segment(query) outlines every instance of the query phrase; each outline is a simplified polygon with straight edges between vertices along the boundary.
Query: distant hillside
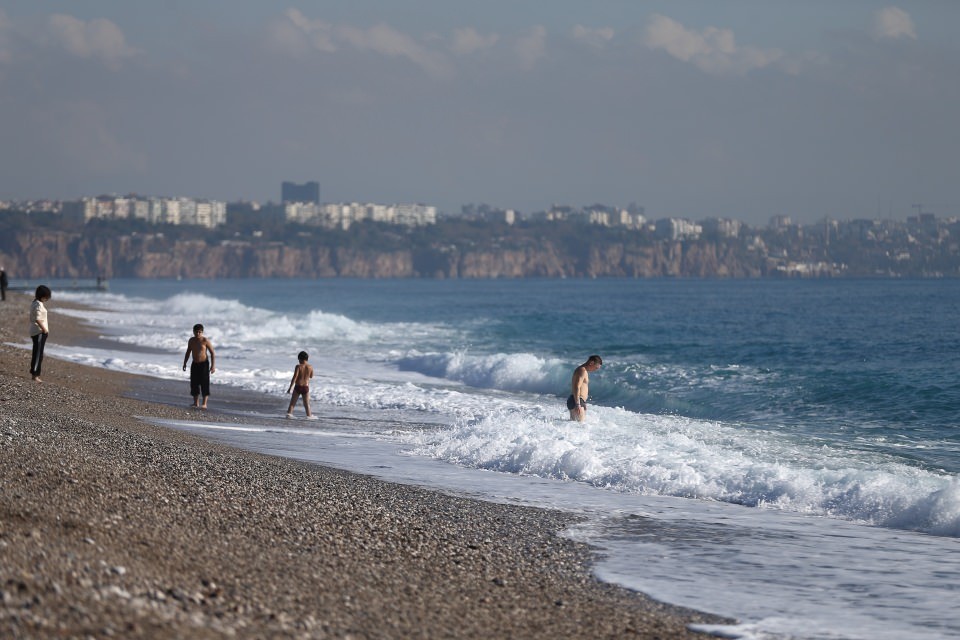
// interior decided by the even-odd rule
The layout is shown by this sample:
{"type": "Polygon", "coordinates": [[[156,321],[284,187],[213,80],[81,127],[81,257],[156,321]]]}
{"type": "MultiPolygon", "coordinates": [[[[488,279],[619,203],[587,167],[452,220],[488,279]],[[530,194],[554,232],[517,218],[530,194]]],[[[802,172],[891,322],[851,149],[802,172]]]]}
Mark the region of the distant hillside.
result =
{"type": "Polygon", "coordinates": [[[289,225],[265,231],[227,227],[216,231],[180,226],[158,227],[115,222],[60,229],[0,217],[0,262],[12,278],[149,278],[172,277],[211,278],[255,277],[466,278],[573,277],[715,277],[726,278],[876,276],[960,276],[960,253],[955,242],[913,242],[898,246],[895,242],[833,237],[828,241],[804,230],[748,230],[735,238],[705,237],[683,240],[660,239],[648,232],[606,228],[598,225],[552,223],[510,226],[505,224],[460,221],[442,222],[427,228],[405,229],[371,223],[335,231],[289,225]]]}

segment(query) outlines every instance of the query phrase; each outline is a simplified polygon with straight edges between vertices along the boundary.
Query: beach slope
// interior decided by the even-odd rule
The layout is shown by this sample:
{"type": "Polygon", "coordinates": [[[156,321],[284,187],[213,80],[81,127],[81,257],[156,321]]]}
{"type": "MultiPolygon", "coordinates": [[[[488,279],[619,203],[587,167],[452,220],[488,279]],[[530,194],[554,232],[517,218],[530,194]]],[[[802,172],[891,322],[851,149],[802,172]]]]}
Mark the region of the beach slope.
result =
{"type": "MultiPolygon", "coordinates": [[[[135,416],[195,420],[198,414],[182,407],[132,398],[133,377],[56,360],[57,345],[84,341],[86,328],[58,312],[56,298],[50,304],[51,331],[41,384],[28,376],[29,351],[9,344],[25,345],[29,296],[10,294],[0,312],[0,638],[97,637],[152,638],[698,638],[686,625],[718,619],[658,603],[634,592],[598,582],[590,573],[590,549],[556,535],[575,519],[571,514],[480,502],[313,465],[230,449],[181,432],[146,424],[135,416]]],[[[214,410],[202,419],[220,420],[214,410]]]]}

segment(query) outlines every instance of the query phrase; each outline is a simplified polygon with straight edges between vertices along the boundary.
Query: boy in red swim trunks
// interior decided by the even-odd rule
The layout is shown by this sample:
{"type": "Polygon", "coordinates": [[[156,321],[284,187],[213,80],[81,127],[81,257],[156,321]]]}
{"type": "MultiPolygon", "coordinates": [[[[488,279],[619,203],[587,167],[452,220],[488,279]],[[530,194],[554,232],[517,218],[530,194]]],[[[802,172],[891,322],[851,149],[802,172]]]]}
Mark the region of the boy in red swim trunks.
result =
{"type": "Polygon", "coordinates": [[[307,419],[314,419],[309,404],[309,381],[313,376],[313,367],[307,363],[308,355],[306,351],[301,351],[298,355],[299,364],[295,366],[292,378],[287,392],[290,393],[292,389],[292,395],[286,415],[287,418],[293,418],[293,410],[296,404],[298,397],[302,397],[307,419]]]}

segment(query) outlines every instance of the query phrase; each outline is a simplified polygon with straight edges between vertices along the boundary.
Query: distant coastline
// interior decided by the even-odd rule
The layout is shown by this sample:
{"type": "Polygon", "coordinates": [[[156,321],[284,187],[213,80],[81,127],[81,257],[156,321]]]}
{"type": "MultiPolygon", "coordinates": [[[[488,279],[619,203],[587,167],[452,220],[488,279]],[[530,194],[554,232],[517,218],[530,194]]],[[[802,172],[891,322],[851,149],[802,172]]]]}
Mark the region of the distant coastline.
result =
{"type": "Polygon", "coordinates": [[[906,222],[886,221],[825,222],[806,226],[789,224],[760,228],[741,226],[732,231],[706,230],[683,238],[661,232],[660,227],[629,229],[566,220],[517,223],[451,218],[424,227],[403,227],[366,221],[342,230],[245,218],[213,229],[187,225],[152,225],[133,220],[101,221],[75,225],[36,216],[0,213],[0,261],[14,284],[29,278],[286,278],[527,278],[625,277],[630,278],[833,278],[837,277],[916,278],[960,278],[960,220],[917,217],[906,222]]]}

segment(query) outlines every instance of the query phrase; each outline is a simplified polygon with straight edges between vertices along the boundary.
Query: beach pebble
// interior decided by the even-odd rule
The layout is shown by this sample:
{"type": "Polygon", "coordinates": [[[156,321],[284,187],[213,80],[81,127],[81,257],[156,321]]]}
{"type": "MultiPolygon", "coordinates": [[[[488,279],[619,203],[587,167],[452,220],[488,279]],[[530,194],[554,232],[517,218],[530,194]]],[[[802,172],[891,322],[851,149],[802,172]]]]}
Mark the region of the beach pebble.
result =
{"type": "MultiPolygon", "coordinates": [[[[57,358],[57,344],[82,344],[94,336],[68,316],[56,313],[57,296],[51,305],[52,329],[42,385],[24,383],[26,361],[21,332],[30,297],[20,300],[0,304],[0,385],[8,399],[0,405],[0,477],[12,479],[0,496],[4,517],[0,522],[0,637],[247,638],[522,638],[526,639],[654,637],[669,640],[700,638],[687,625],[720,619],[663,605],[592,577],[590,548],[558,537],[578,516],[532,508],[486,503],[321,467],[235,450],[134,417],[196,421],[201,415],[179,406],[141,401],[159,394],[182,399],[185,389],[177,382],[137,378],[112,371],[89,369],[57,358]]],[[[242,418],[213,410],[202,415],[204,421],[231,423],[242,418]]]]}

